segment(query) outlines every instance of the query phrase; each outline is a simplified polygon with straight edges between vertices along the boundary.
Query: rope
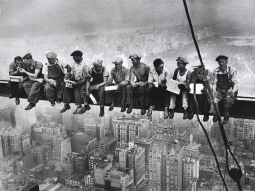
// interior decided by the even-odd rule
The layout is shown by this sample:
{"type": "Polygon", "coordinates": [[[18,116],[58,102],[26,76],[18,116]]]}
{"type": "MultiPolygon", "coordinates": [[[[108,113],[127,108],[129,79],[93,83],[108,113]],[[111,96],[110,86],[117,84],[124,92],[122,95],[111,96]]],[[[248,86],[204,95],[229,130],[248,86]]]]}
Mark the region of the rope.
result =
{"type": "MultiPolygon", "coordinates": [[[[240,191],[242,191],[242,188],[240,182],[241,176],[242,178],[242,173],[241,168],[237,160],[233,154],[232,151],[229,146],[228,143],[223,124],[222,123],[218,106],[214,101],[213,104],[216,110],[216,114],[219,126],[220,126],[221,133],[224,143],[226,150],[226,164],[229,175],[237,184],[240,191]],[[238,169],[234,168],[233,169],[229,169],[228,160],[228,154],[228,150],[231,156],[232,156],[238,167],[238,169]]],[[[202,68],[204,73],[206,73],[205,69],[200,52],[198,44],[196,40],[195,34],[193,28],[186,1],[187,0],[183,0],[185,10],[189,24],[192,36],[198,55],[202,68]]],[[[194,97],[197,109],[197,111],[196,115],[198,120],[206,135],[209,144],[213,152],[214,157],[217,159],[217,158],[214,151],[212,147],[208,136],[198,116],[199,106],[196,98],[195,89],[196,91],[195,82],[194,87],[194,97]]],[[[208,80],[205,81],[205,86],[206,86],[210,97],[213,102],[214,97],[208,80]]],[[[227,191],[228,191],[226,184],[226,183],[219,168],[218,167],[219,173],[220,175],[227,191]]],[[[218,165],[219,167],[218,161],[216,159],[217,167],[218,165]]]]}

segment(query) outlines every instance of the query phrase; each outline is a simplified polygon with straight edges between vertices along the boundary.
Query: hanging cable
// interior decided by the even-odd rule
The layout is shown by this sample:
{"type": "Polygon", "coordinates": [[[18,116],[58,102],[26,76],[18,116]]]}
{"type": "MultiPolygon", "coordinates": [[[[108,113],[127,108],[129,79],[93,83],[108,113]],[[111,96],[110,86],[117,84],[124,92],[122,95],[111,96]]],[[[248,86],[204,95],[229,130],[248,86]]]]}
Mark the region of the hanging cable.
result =
{"type": "MultiPolygon", "coordinates": [[[[224,143],[226,150],[226,162],[227,170],[229,175],[237,184],[240,191],[242,191],[240,180],[242,176],[242,173],[241,168],[237,160],[233,154],[231,149],[230,149],[222,121],[221,120],[219,109],[217,103],[214,102],[214,97],[208,80],[205,80],[205,85],[214,107],[215,107],[218,123],[220,127],[221,133],[224,143]],[[228,151],[230,152],[229,153],[233,158],[239,169],[235,168],[229,169],[228,160],[228,151]]],[[[185,10],[190,28],[193,40],[197,51],[201,66],[203,70],[204,74],[206,74],[206,71],[203,63],[198,44],[196,40],[195,34],[193,28],[187,5],[186,0],[183,0],[185,10]]],[[[197,118],[201,126],[205,132],[206,132],[200,120],[198,115],[199,107],[196,97],[195,91],[196,89],[195,82],[194,87],[194,97],[197,109],[197,118]]],[[[218,169],[221,177],[227,191],[228,191],[225,181],[219,168],[218,169]]],[[[205,133],[209,144],[212,150],[211,144],[208,136],[207,133],[205,133]]],[[[217,158],[214,154],[215,160],[217,158]]],[[[211,151],[215,154],[213,150],[211,151]]],[[[217,164],[217,159],[216,162],[217,164]]]]}

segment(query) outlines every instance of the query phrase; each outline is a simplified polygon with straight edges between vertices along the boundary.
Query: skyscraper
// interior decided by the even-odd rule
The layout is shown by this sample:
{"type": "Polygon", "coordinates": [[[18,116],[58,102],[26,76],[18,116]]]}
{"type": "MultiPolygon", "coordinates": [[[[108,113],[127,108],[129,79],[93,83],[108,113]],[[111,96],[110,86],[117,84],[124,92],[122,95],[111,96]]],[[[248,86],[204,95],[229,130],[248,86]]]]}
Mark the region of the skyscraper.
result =
{"type": "Polygon", "coordinates": [[[55,160],[59,161],[63,161],[64,157],[66,157],[68,153],[71,153],[71,142],[69,137],[67,138],[63,136],[59,136],[53,139],[53,148],[52,159],[55,160]]]}

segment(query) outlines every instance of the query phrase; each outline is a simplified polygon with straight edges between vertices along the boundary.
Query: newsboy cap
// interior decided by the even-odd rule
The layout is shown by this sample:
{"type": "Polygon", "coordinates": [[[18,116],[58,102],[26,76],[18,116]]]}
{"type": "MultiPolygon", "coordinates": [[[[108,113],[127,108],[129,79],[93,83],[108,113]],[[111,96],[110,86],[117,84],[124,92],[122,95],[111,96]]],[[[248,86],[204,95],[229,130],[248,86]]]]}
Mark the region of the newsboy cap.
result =
{"type": "Polygon", "coordinates": [[[228,60],[228,57],[224,55],[219,55],[216,59],[217,63],[220,59],[223,59],[228,60]]]}
{"type": "Polygon", "coordinates": [[[77,50],[73,52],[70,56],[82,56],[83,54],[81,51],[77,50]]]}
{"type": "Polygon", "coordinates": [[[101,65],[103,62],[103,60],[99,59],[95,59],[92,64],[95,65],[101,65]]]}
{"type": "Polygon", "coordinates": [[[117,55],[115,59],[112,63],[114,64],[119,63],[123,63],[123,61],[122,57],[118,56],[117,55]]]}
{"type": "Polygon", "coordinates": [[[189,64],[189,61],[185,58],[180,56],[178,57],[177,57],[176,61],[181,63],[188,64],[189,64]]]}
{"type": "Polygon", "coordinates": [[[46,55],[47,58],[49,59],[53,58],[57,58],[57,54],[54,52],[48,52],[46,55]]]}

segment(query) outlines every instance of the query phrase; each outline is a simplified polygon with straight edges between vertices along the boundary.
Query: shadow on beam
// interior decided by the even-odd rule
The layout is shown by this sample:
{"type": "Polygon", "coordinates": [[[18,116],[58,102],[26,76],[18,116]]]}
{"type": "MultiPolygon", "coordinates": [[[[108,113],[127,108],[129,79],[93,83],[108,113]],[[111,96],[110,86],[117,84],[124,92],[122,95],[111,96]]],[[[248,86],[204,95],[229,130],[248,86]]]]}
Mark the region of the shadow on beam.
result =
{"type": "MultiPolygon", "coordinates": [[[[241,96],[237,97],[237,98],[230,114],[230,117],[239,118],[251,119],[255,119],[255,98],[253,97],[239,97],[241,96]]],[[[8,97],[10,94],[9,90],[7,86],[7,81],[5,80],[1,80],[0,83],[0,96],[4,97],[8,97]]],[[[160,111],[164,111],[164,107],[163,100],[158,100],[154,110],[160,111]]],[[[134,109],[140,109],[138,97],[138,93],[134,93],[134,109]]],[[[177,98],[177,102],[175,111],[179,113],[183,113],[183,109],[181,106],[181,100],[177,98]]],[[[197,97],[199,105],[200,115],[203,115],[204,113],[200,111],[203,111],[204,104],[203,106],[202,98],[198,95],[197,97]]],[[[106,91],[106,104],[104,105],[109,106],[110,104],[109,99],[109,95],[106,91]]],[[[27,96],[24,90],[23,90],[21,94],[21,98],[27,98],[27,96]]],[[[47,100],[43,91],[43,89],[41,94],[42,96],[41,100],[47,100]]],[[[221,104],[219,107],[222,115],[223,106],[221,104]]],[[[74,103],[74,95],[72,95],[72,101],[70,102],[74,103]]],[[[120,108],[120,104],[116,106],[120,108]]],[[[92,104],[92,102],[89,103],[92,104]]]]}

